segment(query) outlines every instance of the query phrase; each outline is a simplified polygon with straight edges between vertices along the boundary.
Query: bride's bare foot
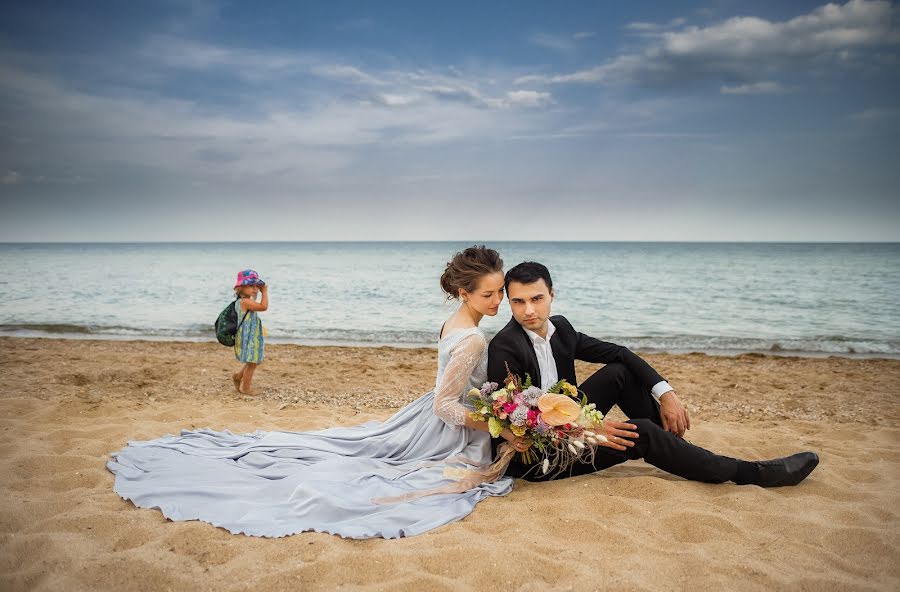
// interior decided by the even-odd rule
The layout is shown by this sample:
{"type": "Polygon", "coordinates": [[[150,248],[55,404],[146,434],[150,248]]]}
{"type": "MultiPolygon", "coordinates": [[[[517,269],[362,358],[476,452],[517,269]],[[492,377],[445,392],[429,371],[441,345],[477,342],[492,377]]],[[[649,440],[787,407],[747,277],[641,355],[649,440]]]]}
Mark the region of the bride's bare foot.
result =
{"type": "Polygon", "coordinates": [[[239,393],[250,396],[257,396],[257,391],[251,388],[247,388],[249,389],[239,389],[239,393]]]}
{"type": "Polygon", "coordinates": [[[232,379],[234,384],[234,386],[237,392],[241,393],[241,380],[242,378],[240,373],[237,373],[232,375],[232,379]]]}

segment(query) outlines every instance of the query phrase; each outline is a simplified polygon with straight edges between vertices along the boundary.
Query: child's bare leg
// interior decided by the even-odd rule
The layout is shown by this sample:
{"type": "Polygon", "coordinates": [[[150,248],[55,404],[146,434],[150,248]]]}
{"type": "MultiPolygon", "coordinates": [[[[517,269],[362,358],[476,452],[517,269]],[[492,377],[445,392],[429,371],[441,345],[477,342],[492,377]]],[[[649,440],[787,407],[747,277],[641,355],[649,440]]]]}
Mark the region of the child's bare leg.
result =
{"type": "Polygon", "coordinates": [[[243,376],[242,378],[240,392],[243,394],[255,395],[256,394],[251,387],[251,383],[253,375],[257,367],[257,363],[247,363],[242,372],[243,376]]]}
{"type": "Polygon", "coordinates": [[[236,373],[232,374],[232,378],[235,388],[239,392],[241,392],[241,383],[247,366],[246,364],[236,373]]]}

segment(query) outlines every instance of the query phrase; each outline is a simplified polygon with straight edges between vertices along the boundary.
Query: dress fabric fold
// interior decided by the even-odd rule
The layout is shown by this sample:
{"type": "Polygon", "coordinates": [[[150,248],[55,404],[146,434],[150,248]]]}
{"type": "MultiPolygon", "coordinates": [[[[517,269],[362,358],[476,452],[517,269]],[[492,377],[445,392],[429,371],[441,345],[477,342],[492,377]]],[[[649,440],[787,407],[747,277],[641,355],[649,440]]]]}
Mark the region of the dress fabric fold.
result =
{"type": "MultiPolygon", "coordinates": [[[[514,480],[504,477],[476,484],[463,492],[420,494],[424,492],[453,489],[454,475],[491,465],[490,434],[449,424],[433,411],[437,387],[403,408],[386,421],[308,432],[264,431],[242,434],[207,429],[188,431],[148,441],[131,441],[126,448],[113,454],[106,467],[115,475],[114,491],[141,508],[157,508],[170,520],[201,520],[235,533],[265,537],[281,537],[305,531],[326,532],[348,538],[394,538],[416,535],[467,516],[483,498],[509,494],[514,480]],[[409,500],[388,503],[384,500],[409,500]]],[[[454,347],[468,332],[455,332],[439,341],[438,388],[454,347]]],[[[485,374],[486,347],[466,380],[466,389],[482,384],[485,374]]],[[[460,405],[466,395],[459,393],[460,405]]]]}

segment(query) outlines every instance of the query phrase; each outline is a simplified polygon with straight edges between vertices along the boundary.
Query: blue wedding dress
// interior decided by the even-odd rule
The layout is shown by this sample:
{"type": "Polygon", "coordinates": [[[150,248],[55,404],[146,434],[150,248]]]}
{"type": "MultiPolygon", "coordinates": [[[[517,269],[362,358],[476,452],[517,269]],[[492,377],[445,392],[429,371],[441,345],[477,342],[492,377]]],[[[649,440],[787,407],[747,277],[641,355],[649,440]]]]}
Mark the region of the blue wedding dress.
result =
{"type": "Polygon", "coordinates": [[[438,343],[438,369],[435,389],[410,404],[385,421],[312,432],[260,431],[242,435],[208,429],[183,432],[149,441],[131,441],[106,464],[115,477],[114,491],[141,508],[158,508],[169,520],[201,520],[235,533],[267,537],[281,537],[305,531],[325,532],[349,538],[395,538],[419,534],[467,516],[478,502],[488,496],[506,495],[512,490],[513,480],[485,469],[491,462],[490,434],[463,427],[468,410],[463,403],[466,391],[486,381],[487,340],[477,327],[450,332],[438,343]]]}

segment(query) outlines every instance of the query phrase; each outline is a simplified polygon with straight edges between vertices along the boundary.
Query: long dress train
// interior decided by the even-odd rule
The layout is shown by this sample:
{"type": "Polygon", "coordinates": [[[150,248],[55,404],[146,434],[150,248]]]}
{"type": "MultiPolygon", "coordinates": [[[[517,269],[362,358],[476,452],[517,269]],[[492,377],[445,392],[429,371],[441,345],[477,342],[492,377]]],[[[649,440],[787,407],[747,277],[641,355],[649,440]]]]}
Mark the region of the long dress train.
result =
{"type": "Polygon", "coordinates": [[[484,335],[476,328],[453,331],[438,343],[438,371],[435,389],[406,406],[386,421],[312,432],[260,431],[246,435],[208,429],[187,431],[149,441],[132,441],[106,464],[115,475],[114,491],[140,508],[158,508],[169,520],[201,520],[237,533],[276,538],[304,531],[326,532],[349,538],[393,538],[415,535],[467,516],[478,502],[488,496],[507,495],[512,489],[512,478],[478,483],[463,492],[423,495],[443,488],[453,488],[453,469],[485,467],[491,462],[490,437],[488,433],[462,427],[467,410],[463,403],[466,391],[485,382],[487,349],[484,335]],[[383,501],[392,497],[408,501],[383,501]]]}

